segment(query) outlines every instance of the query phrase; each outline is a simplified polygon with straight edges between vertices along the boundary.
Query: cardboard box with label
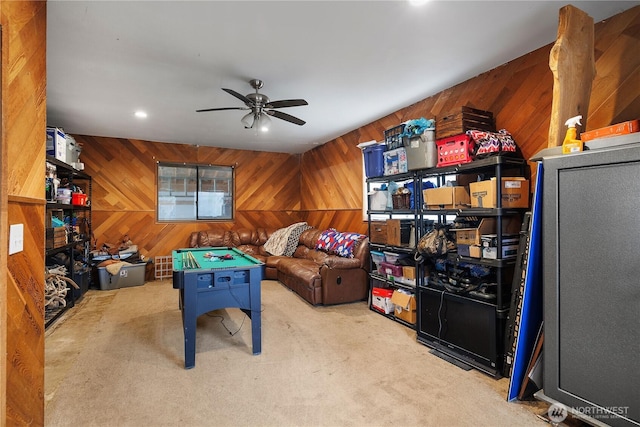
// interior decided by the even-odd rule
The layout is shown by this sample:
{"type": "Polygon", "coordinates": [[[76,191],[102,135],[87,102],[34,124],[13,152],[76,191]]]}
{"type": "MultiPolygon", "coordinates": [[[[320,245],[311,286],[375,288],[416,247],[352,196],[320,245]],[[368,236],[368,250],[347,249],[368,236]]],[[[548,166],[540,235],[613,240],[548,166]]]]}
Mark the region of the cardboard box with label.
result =
{"type": "Polygon", "coordinates": [[[416,303],[415,296],[411,294],[396,289],[393,293],[391,300],[394,306],[394,314],[396,318],[401,319],[409,323],[415,324],[416,320],[416,303]]]}
{"type": "MultiPolygon", "coordinates": [[[[497,230],[497,218],[483,218],[477,228],[472,228],[452,229],[456,234],[456,243],[459,245],[469,245],[482,246],[482,235],[488,235],[495,234],[497,230]]],[[[518,218],[510,217],[506,217],[502,219],[502,235],[510,235],[518,233],[520,228],[521,223],[518,218]]],[[[473,256],[470,252],[469,256],[473,256]]]]}
{"type": "Polygon", "coordinates": [[[427,209],[464,209],[469,207],[470,201],[469,191],[464,187],[460,186],[454,186],[448,187],[443,187],[423,190],[424,203],[427,209]]]}
{"type": "Polygon", "coordinates": [[[46,148],[47,154],[53,156],[58,160],[63,162],[67,162],[67,143],[66,136],[63,130],[59,128],[47,127],[46,130],[46,148]]]}
{"type": "MultiPolygon", "coordinates": [[[[502,208],[529,208],[529,181],[522,177],[507,177],[502,179],[502,208]]],[[[492,208],[497,208],[497,180],[495,177],[488,180],[469,183],[471,203],[471,207],[492,208]]]]}
{"type": "Polygon", "coordinates": [[[504,259],[513,258],[517,256],[519,245],[503,245],[502,248],[502,256],[498,257],[498,247],[482,247],[482,258],[491,259],[499,259],[497,258],[504,259]]]}
{"type": "Polygon", "coordinates": [[[384,288],[380,288],[374,287],[372,290],[372,307],[378,311],[385,314],[390,314],[394,312],[394,307],[391,301],[393,293],[393,289],[384,288]]]}

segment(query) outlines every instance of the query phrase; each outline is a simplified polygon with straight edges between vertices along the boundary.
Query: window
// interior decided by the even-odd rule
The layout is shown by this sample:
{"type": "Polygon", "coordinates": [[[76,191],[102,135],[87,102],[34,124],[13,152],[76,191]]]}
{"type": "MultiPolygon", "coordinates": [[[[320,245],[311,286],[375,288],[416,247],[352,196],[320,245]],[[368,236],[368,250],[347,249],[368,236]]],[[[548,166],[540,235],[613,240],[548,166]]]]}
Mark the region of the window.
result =
{"type": "Polygon", "coordinates": [[[234,168],[229,166],[193,165],[158,163],[157,202],[157,215],[158,221],[230,220],[232,220],[234,212],[234,168]]]}

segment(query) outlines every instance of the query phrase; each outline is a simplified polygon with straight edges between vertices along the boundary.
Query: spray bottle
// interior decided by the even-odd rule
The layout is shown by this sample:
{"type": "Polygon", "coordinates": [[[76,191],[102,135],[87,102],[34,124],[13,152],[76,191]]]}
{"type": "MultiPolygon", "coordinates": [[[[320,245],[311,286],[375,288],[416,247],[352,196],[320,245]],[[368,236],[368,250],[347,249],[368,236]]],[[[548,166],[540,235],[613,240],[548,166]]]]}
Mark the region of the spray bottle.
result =
{"type": "Polygon", "coordinates": [[[577,134],[576,125],[581,125],[580,121],[583,117],[580,115],[568,119],[565,123],[565,126],[569,126],[568,127],[562,146],[562,153],[565,154],[583,151],[583,142],[577,138],[577,134]]]}

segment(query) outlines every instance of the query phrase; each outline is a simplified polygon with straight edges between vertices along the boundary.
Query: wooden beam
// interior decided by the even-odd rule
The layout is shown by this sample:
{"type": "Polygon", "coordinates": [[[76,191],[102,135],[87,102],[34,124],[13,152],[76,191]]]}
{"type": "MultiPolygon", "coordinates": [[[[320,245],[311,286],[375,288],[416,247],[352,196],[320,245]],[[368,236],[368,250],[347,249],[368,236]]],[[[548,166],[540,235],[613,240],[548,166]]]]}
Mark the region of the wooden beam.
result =
{"type": "Polygon", "coordinates": [[[586,128],[586,123],[592,84],[595,74],[594,45],[594,23],[592,17],[570,4],[560,9],[557,39],[551,50],[549,62],[554,78],[552,107],[548,143],[548,148],[562,145],[566,130],[565,123],[567,119],[579,115],[583,115],[582,124],[578,132],[586,128]]]}

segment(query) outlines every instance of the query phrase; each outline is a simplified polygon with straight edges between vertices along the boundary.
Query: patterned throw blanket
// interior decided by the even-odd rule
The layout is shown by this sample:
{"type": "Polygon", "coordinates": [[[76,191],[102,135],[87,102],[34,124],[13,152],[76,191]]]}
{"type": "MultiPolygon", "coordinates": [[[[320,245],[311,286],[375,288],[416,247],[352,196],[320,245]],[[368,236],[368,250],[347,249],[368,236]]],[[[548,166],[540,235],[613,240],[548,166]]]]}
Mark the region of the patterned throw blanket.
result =
{"type": "Polygon", "coordinates": [[[281,256],[292,256],[298,246],[299,238],[303,231],[312,228],[305,222],[298,222],[300,223],[295,223],[285,228],[279,229],[272,234],[264,245],[265,250],[272,255],[281,256]]]}

